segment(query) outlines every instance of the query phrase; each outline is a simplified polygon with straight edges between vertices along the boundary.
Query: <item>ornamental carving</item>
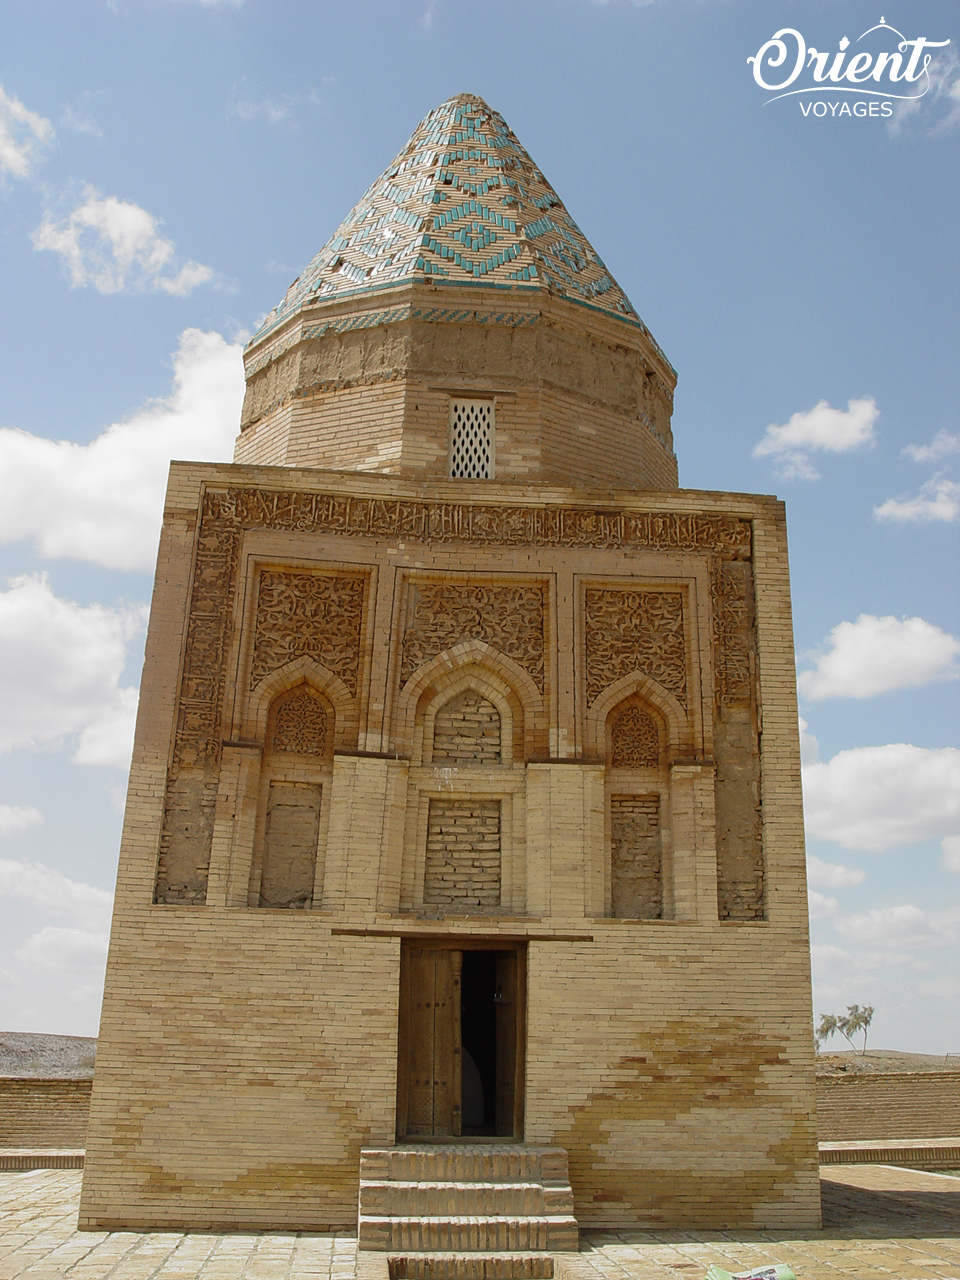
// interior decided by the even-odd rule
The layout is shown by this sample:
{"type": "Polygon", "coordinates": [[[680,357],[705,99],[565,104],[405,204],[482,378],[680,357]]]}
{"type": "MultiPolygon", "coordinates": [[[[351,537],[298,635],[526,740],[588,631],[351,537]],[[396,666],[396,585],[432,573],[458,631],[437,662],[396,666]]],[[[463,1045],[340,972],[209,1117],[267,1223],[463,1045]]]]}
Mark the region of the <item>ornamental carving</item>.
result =
{"type": "Polygon", "coordinates": [[[221,711],[226,677],[225,659],[232,635],[232,613],[230,605],[235,587],[239,554],[239,531],[220,522],[204,521],[199,532],[196,566],[187,625],[173,764],[175,769],[219,761],[221,735],[221,711]]]}
{"type": "Polygon", "coordinates": [[[352,695],[356,696],[360,661],[360,643],[366,579],[356,576],[342,577],[323,574],[263,571],[260,576],[253,657],[250,680],[251,689],[267,675],[299,657],[310,657],[341,678],[352,695]]]}
{"type": "MultiPolygon", "coordinates": [[[[240,547],[244,530],[265,529],[311,532],[372,539],[390,538],[442,545],[622,548],[709,552],[733,560],[750,560],[751,522],[735,516],[657,512],[640,513],[569,507],[504,506],[348,496],[340,494],[232,487],[206,490],[202,502],[166,807],[171,823],[184,787],[201,786],[211,813],[221,749],[227,654],[232,642],[240,547]]],[[[180,840],[170,823],[165,824],[156,900],[203,901],[212,822],[204,823],[202,837],[180,840]],[[192,887],[180,888],[180,862],[190,870],[192,887]]],[[[729,628],[718,620],[716,589],[714,618],[719,690],[744,687],[732,645],[723,638],[729,628]]],[[[522,643],[540,688],[543,684],[541,621],[539,647],[535,634],[522,643]]],[[[357,690],[357,669],[347,685],[357,690]]]]}
{"type": "Polygon", "coordinates": [[[711,576],[712,620],[715,673],[715,695],[720,706],[749,706],[751,698],[750,642],[751,614],[750,604],[751,582],[750,565],[744,562],[720,560],[715,563],[711,576]]]}
{"type": "Polygon", "coordinates": [[[657,512],[640,513],[569,507],[492,506],[397,499],[379,499],[329,494],[233,488],[206,492],[203,517],[238,527],[285,529],[371,538],[392,537],[435,543],[630,548],[721,552],[749,556],[751,544],[751,521],[725,515],[682,514],[657,512]]]}
{"type": "Polygon", "coordinates": [[[585,635],[587,700],[591,705],[604,689],[623,677],[639,672],[647,675],[675,696],[682,705],[686,705],[686,665],[682,593],[677,591],[633,590],[592,588],[585,591],[585,635]]]}
{"type": "Polygon", "coordinates": [[[660,746],[658,729],[653,717],[634,704],[622,710],[614,716],[611,732],[611,765],[616,768],[637,768],[658,767],[660,762],[660,746]]]}
{"type": "Polygon", "coordinates": [[[481,640],[511,659],[530,674],[542,694],[544,687],[544,588],[539,585],[517,586],[472,584],[463,582],[433,582],[411,581],[407,626],[403,638],[401,665],[401,684],[405,683],[420,666],[444,651],[466,640],[481,640]]]}
{"type": "Polygon", "coordinates": [[[268,746],[272,751],[321,756],[326,755],[328,723],[327,715],[321,700],[307,687],[302,687],[277,705],[273,719],[273,729],[268,746]]]}

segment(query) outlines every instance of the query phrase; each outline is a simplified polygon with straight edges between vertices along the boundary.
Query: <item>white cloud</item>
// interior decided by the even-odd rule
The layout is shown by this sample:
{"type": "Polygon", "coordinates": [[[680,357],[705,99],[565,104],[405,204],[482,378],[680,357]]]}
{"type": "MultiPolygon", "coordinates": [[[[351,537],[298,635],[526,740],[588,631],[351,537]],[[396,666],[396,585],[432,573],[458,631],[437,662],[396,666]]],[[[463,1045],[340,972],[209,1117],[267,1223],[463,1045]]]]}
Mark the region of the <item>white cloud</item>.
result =
{"type": "Polygon", "coordinates": [[[86,560],[116,569],[151,569],[155,560],[169,460],[229,460],[238,425],[244,386],[240,344],[228,344],[220,334],[188,329],[182,335],[174,363],[174,387],[170,396],[150,403],[127,421],[113,424],[88,445],[47,439],[13,429],[0,429],[0,543],[33,538],[41,555],[86,560]]]}
{"type": "Polygon", "coordinates": [[[213,279],[213,269],[193,261],[188,262],[176,273],[173,263],[175,245],[159,234],[157,220],[143,208],[112,196],[102,197],[94,188],[86,187],[83,201],[67,218],[57,222],[48,214],[33,235],[34,248],[50,250],[60,255],[69,271],[73,287],[90,285],[102,293],[114,293],[129,288],[185,296],[199,285],[213,279]]]}
{"type": "MultiPolygon", "coordinates": [[[[921,115],[930,120],[930,132],[942,132],[960,124],[960,58],[952,47],[932,58],[927,74],[930,80],[923,95],[897,101],[888,128],[891,133],[900,133],[912,121],[917,121],[921,115]]],[[[918,89],[924,86],[922,78],[918,83],[918,89]]]]}
{"type": "Polygon", "coordinates": [[[289,98],[276,99],[265,97],[259,100],[239,99],[232,101],[228,110],[230,114],[245,122],[261,119],[270,124],[278,124],[289,119],[291,112],[291,102],[289,98]]]}
{"type": "Polygon", "coordinates": [[[813,855],[807,854],[807,877],[809,885],[821,888],[838,888],[860,885],[866,877],[866,872],[861,869],[849,867],[841,864],[827,863],[813,855]]]}
{"type": "Polygon", "coordinates": [[[42,812],[36,808],[5,805],[0,805],[0,836],[12,834],[42,824],[44,820],[42,812]]]}
{"type": "Polygon", "coordinates": [[[265,96],[258,99],[233,97],[228,107],[228,114],[236,117],[245,122],[262,120],[269,124],[278,124],[291,121],[297,108],[303,105],[315,106],[319,104],[320,99],[316,91],[312,89],[303,94],[284,94],[277,97],[265,96]]]}
{"type": "Polygon", "coordinates": [[[8,591],[0,591],[0,704],[5,709],[0,726],[0,750],[56,745],[68,736],[81,735],[73,761],[128,767],[131,748],[136,691],[119,686],[128,644],[141,633],[146,621],[146,606],[112,609],[99,605],[82,606],[56,597],[42,574],[13,578],[8,591]]]}
{"type": "Polygon", "coordinates": [[[938,461],[951,454],[960,452],[960,436],[950,434],[944,429],[940,429],[929,444],[925,445],[910,444],[904,447],[902,454],[917,462],[938,461]]]}
{"type": "Polygon", "coordinates": [[[75,978],[78,972],[90,971],[99,976],[105,967],[109,937],[106,929],[99,931],[48,926],[28,938],[15,953],[17,959],[28,967],[66,975],[75,978]]]}
{"type": "Polygon", "coordinates": [[[799,718],[801,765],[811,764],[819,759],[819,741],[809,730],[807,721],[801,717],[799,718]]]}
{"type": "Polygon", "coordinates": [[[960,874],[960,835],[946,836],[942,842],[942,867],[950,873],[960,874]]]}
{"type": "Polygon", "coordinates": [[[755,458],[773,456],[778,476],[785,479],[818,479],[819,474],[810,462],[809,453],[816,451],[841,453],[870,445],[874,442],[874,424],[880,412],[873,398],[868,396],[849,400],[847,410],[835,409],[822,399],[810,411],[794,413],[785,425],[769,424],[764,436],[752,451],[755,458]]]}
{"type": "Polygon", "coordinates": [[[0,970],[0,1023],[12,1028],[69,1034],[96,1035],[101,1000],[113,895],[105,889],[73,880],[59,871],[40,864],[0,858],[0,900],[7,916],[20,921],[25,917],[31,931],[18,948],[11,939],[0,970]],[[45,923],[43,917],[55,919],[56,923],[45,923]]]}
{"type": "Polygon", "coordinates": [[[928,481],[914,497],[891,499],[874,508],[874,514],[880,519],[890,519],[901,522],[925,522],[940,521],[951,522],[960,518],[960,484],[940,474],[928,481]]]}
{"type": "Polygon", "coordinates": [[[959,675],[960,640],[919,617],[901,619],[863,614],[854,622],[841,622],[830,631],[830,648],[818,658],[814,668],[800,673],[797,685],[802,696],[813,701],[839,697],[865,698],[896,689],[921,686],[937,681],[952,679],[959,675]]]}
{"type": "Polygon", "coordinates": [[[89,925],[97,922],[103,929],[108,924],[114,896],[107,890],[72,880],[60,872],[40,864],[0,858],[0,897],[13,898],[41,908],[47,914],[73,917],[78,921],[89,925]]]}
{"type": "Polygon", "coordinates": [[[53,126],[49,120],[30,110],[15,97],[9,96],[0,86],[0,173],[6,173],[22,178],[29,176],[43,149],[54,138],[53,126]]]}
{"type": "Polygon", "coordinates": [[[814,920],[830,917],[836,913],[839,905],[837,899],[825,896],[810,888],[808,892],[808,906],[810,918],[814,920]]]}
{"type": "Polygon", "coordinates": [[[803,768],[804,806],[807,836],[836,842],[845,848],[879,852],[899,846],[960,834],[960,748],[921,748],[904,743],[844,750],[828,761],[809,764],[803,768]]]}
{"type": "Polygon", "coordinates": [[[81,93],[74,104],[67,104],[61,111],[60,122],[63,126],[77,133],[90,135],[99,138],[103,137],[102,129],[93,114],[91,108],[91,103],[102,95],[102,91],[86,91],[81,93]]]}
{"type": "Polygon", "coordinates": [[[865,912],[834,918],[834,927],[841,935],[862,946],[901,947],[912,948],[922,946],[953,945],[960,936],[960,909],[954,907],[938,912],[929,912],[909,902],[894,906],[874,908],[865,912]]]}

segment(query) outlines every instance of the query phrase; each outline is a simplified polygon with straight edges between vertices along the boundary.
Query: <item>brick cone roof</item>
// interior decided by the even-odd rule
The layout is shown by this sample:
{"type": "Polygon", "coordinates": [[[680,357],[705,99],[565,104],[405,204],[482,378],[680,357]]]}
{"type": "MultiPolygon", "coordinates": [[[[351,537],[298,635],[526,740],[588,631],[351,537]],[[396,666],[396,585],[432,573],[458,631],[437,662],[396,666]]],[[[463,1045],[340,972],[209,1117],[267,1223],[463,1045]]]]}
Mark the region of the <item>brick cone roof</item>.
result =
{"type": "Polygon", "coordinates": [[[449,99],[427,115],[383,174],[374,182],[265,321],[257,338],[305,307],[418,281],[547,292],[627,320],[648,332],[632,306],[540,170],[500,115],[476,95],[462,94],[449,99]]]}

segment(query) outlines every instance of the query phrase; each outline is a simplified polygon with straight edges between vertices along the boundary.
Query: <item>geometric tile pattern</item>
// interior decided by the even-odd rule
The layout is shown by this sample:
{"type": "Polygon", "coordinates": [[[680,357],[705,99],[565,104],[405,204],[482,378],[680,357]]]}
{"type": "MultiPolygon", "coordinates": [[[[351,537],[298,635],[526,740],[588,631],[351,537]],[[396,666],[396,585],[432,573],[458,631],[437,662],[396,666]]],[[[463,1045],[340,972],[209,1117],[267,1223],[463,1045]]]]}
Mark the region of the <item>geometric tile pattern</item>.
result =
{"type": "Polygon", "coordinates": [[[545,291],[639,323],[639,316],[548,182],[501,116],[477,96],[463,94],[445,101],[423,120],[394,161],[371,186],[263,324],[261,334],[311,303],[374,291],[414,279],[545,291]]]}

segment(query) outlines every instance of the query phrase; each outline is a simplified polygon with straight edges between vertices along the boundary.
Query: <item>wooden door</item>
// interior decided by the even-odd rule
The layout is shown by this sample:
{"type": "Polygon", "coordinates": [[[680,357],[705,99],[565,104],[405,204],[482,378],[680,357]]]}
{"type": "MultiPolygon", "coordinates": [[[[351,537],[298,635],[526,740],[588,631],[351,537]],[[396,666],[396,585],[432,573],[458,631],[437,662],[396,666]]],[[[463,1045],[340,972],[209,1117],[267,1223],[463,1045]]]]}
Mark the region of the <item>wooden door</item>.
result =
{"type": "Polygon", "coordinates": [[[460,983],[462,954],[454,950],[421,948],[404,944],[401,949],[400,999],[398,1049],[398,1137],[459,1137],[461,1130],[461,1070],[460,983]]]}
{"type": "Polygon", "coordinates": [[[496,1098],[495,1119],[497,1136],[522,1138],[523,1107],[524,975],[520,953],[516,950],[496,954],[496,1098]]]}

